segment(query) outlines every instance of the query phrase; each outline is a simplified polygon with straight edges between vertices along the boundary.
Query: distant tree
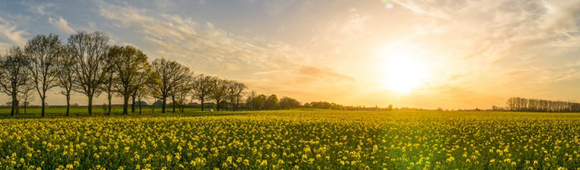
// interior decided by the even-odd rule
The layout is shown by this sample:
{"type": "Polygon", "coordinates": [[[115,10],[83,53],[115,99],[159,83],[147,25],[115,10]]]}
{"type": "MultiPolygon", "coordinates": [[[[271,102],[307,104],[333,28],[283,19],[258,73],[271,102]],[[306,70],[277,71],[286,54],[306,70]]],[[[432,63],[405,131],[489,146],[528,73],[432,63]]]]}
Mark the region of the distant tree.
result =
{"type": "Polygon", "coordinates": [[[291,109],[300,107],[300,102],[299,102],[295,99],[287,97],[282,97],[279,103],[280,109],[291,109]]]}
{"type": "Polygon", "coordinates": [[[75,79],[74,72],[75,72],[74,67],[76,63],[76,62],[75,58],[71,55],[71,53],[68,48],[64,47],[63,48],[61,56],[60,54],[59,56],[57,64],[57,70],[58,72],[56,84],[60,87],[61,91],[59,92],[62,94],[66,97],[66,116],[69,116],[70,112],[70,99],[72,92],[75,79]]]}
{"type": "Polygon", "coordinates": [[[192,91],[192,85],[193,76],[191,75],[186,77],[185,77],[182,82],[178,83],[178,84],[172,91],[172,95],[173,107],[175,107],[175,103],[179,109],[180,112],[184,112],[185,106],[186,105],[188,96],[191,95],[192,91]]]}
{"type": "Polygon", "coordinates": [[[248,88],[247,87],[245,84],[238,82],[231,82],[229,85],[230,102],[232,105],[232,107],[233,111],[237,111],[239,107],[239,104],[242,99],[244,90],[248,88]]]}
{"type": "Polygon", "coordinates": [[[218,112],[223,106],[223,101],[226,100],[228,92],[228,81],[217,78],[213,78],[211,81],[210,99],[214,100],[216,104],[216,108],[218,112]]]}
{"type": "Polygon", "coordinates": [[[31,76],[37,92],[41,101],[41,116],[44,117],[45,115],[46,92],[50,89],[57,86],[58,70],[58,64],[57,64],[59,56],[63,54],[63,49],[61,41],[57,35],[50,34],[49,36],[43,35],[38,35],[28,41],[24,49],[25,53],[30,57],[31,61],[30,66],[30,70],[31,76]]]}
{"type": "MultiPolygon", "coordinates": [[[[148,98],[151,96],[154,96],[155,91],[153,87],[155,87],[158,83],[159,78],[152,72],[151,67],[152,66],[148,65],[144,72],[140,72],[139,78],[137,79],[135,83],[138,87],[135,94],[138,100],[138,101],[142,101],[143,99],[148,98]]],[[[143,113],[142,112],[142,103],[144,102],[139,102],[138,106],[139,108],[139,114],[143,113]]],[[[153,112],[155,106],[151,106],[153,107],[153,112]]]]}
{"type": "Polygon", "coordinates": [[[18,109],[19,105],[18,96],[25,89],[27,84],[31,78],[29,72],[30,60],[19,47],[14,47],[9,50],[6,56],[0,58],[0,92],[4,93],[12,97],[11,108],[11,117],[18,113],[18,109]]]}
{"type": "Polygon", "coordinates": [[[163,103],[162,108],[162,113],[165,113],[165,110],[167,102],[167,98],[170,97],[172,90],[175,90],[176,86],[181,85],[179,84],[184,83],[184,79],[191,75],[189,68],[177,62],[168,60],[164,58],[160,58],[162,59],[157,59],[152,62],[153,71],[159,79],[159,81],[154,88],[157,92],[155,93],[157,98],[161,99],[163,103]]]}
{"type": "Polygon", "coordinates": [[[109,52],[109,56],[114,59],[112,63],[112,69],[115,74],[115,79],[117,82],[115,86],[115,90],[123,97],[123,114],[128,114],[128,108],[129,98],[133,95],[141,95],[145,93],[137,94],[140,88],[143,88],[145,83],[149,82],[151,71],[151,67],[147,61],[147,57],[144,53],[132,46],[112,46],[109,52]]]}
{"type": "Polygon", "coordinates": [[[255,110],[261,110],[265,109],[264,106],[267,99],[267,97],[263,94],[261,94],[257,96],[254,101],[254,106],[253,106],[255,110]]]}
{"type": "Polygon", "coordinates": [[[201,110],[204,111],[204,103],[209,97],[211,90],[212,77],[202,74],[201,74],[194,77],[191,85],[193,94],[192,97],[200,101],[201,103],[201,110]]]}
{"type": "Polygon", "coordinates": [[[112,109],[112,98],[114,94],[115,90],[114,88],[118,83],[117,79],[117,75],[114,71],[115,66],[114,65],[115,62],[119,62],[115,60],[117,60],[117,56],[111,55],[111,51],[109,47],[109,51],[104,63],[105,63],[104,70],[108,70],[105,74],[103,84],[104,85],[100,86],[101,90],[107,94],[107,108],[104,113],[107,115],[111,115],[112,109]]]}
{"type": "Polygon", "coordinates": [[[78,33],[71,35],[68,41],[68,45],[69,51],[75,60],[74,71],[75,78],[74,85],[76,91],[87,96],[88,100],[88,114],[92,116],[93,98],[100,95],[102,88],[100,88],[106,79],[107,73],[111,70],[107,70],[108,42],[108,36],[101,32],[88,33],[86,32],[78,32],[78,33]]]}
{"type": "Polygon", "coordinates": [[[279,101],[276,95],[275,94],[271,94],[273,95],[270,95],[267,99],[264,104],[264,108],[267,110],[274,110],[279,108],[279,101]]]}
{"type": "Polygon", "coordinates": [[[255,104],[257,96],[256,92],[255,91],[251,91],[248,96],[246,100],[246,104],[248,109],[252,110],[256,110],[257,109],[253,106],[257,105],[255,104]]]}
{"type": "Polygon", "coordinates": [[[31,83],[25,83],[24,87],[23,85],[23,90],[21,94],[19,96],[19,101],[23,101],[22,105],[24,110],[24,114],[27,114],[27,109],[32,101],[34,100],[34,96],[35,84],[31,83]]]}

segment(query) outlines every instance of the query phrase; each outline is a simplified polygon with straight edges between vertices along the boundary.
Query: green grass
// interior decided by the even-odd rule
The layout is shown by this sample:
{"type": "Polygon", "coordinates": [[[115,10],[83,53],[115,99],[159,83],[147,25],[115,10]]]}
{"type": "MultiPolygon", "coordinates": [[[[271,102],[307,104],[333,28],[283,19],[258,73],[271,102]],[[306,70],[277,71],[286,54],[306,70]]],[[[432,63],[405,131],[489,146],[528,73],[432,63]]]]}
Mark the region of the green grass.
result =
{"type": "MultiPolygon", "coordinates": [[[[32,108],[27,108],[25,114],[23,108],[20,109],[20,114],[14,118],[27,118],[40,117],[41,113],[41,107],[34,107],[32,108]]],[[[66,108],[62,107],[53,107],[55,108],[48,107],[45,111],[46,117],[62,117],[66,116],[66,108]]],[[[88,111],[87,107],[71,107],[70,112],[70,116],[75,117],[81,117],[88,116],[88,111]]],[[[161,108],[155,108],[155,112],[152,112],[151,107],[142,107],[142,115],[151,115],[161,113],[161,108]]],[[[94,116],[101,116],[105,115],[106,111],[100,106],[95,106],[97,107],[93,107],[93,112],[94,116]]],[[[10,118],[10,108],[0,108],[0,118],[10,118]]],[[[122,115],[123,107],[112,107],[112,115],[122,115]]],[[[185,113],[197,112],[202,110],[199,108],[185,108],[185,113]]],[[[130,113],[131,109],[129,106],[129,115],[138,115],[139,109],[138,107],[135,107],[135,113],[130,113]]],[[[171,113],[172,108],[167,108],[166,112],[171,113]]],[[[176,109],[176,113],[182,114],[177,108],[176,109]]]]}
{"type": "Polygon", "coordinates": [[[462,112],[420,111],[357,111],[301,110],[222,112],[203,112],[192,110],[185,113],[148,113],[144,115],[116,116],[88,116],[80,114],[73,117],[58,116],[57,109],[50,108],[52,118],[40,118],[35,114],[13,118],[0,119],[0,169],[60,169],[164,169],[290,169],[503,169],[580,169],[580,114],[570,113],[462,112]]]}

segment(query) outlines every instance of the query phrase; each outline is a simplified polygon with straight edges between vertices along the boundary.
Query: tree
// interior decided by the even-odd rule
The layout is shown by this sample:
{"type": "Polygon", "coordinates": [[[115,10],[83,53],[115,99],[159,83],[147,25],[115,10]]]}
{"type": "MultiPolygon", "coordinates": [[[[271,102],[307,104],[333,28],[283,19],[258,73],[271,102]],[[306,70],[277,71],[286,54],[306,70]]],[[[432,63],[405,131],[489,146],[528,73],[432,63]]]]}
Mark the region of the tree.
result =
{"type": "Polygon", "coordinates": [[[264,109],[264,105],[267,99],[267,98],[264,94],[260,94],[260,95],[256,97],[254,103],[255,105],[253,106],[255,110],[260,110],[264,109]]]}
{"type": "MultiPolygon", "coordinates": [[[[142,112],[142,102],[144,98],[148,98],[148,96],[154,96],[155,91],[153,87],[154,87],[158,84],[159,80],[159,79],[156,74],[153,73],[151,69],[151,65],[147,64],[144,71],[139,73],[138,77],[135,82],[135,85],[138,87],[135,94],[139,102],[139,114],[143,113],[142,112]]],[[[153,110],[151,111],[154,112],[154,107],[156,106],[152,106],[153,110]]]]}
{"type": "Polygon", "coordinates": [[[279,108],[279,101],[276,95],[275,94],[271,94],[273,95],[270,95],[267,99],[264,104],[264,108],[267,110],[274,110],[279,108]]]}
{"type": "Polygon", "coordinates": [[[22,105],[24,110],[24,114],[27,114],[27,109],[30,104],[34,99],[33,89],[34,91],[35,89],[35,85],[32,83],[25,83],[24,87],[23,85],[23,90],[18,98],[19,98],[19,101],[23,101],[22,105]]]}
{"type": "Polygon", "coordinates": [[[76,63],[75,59],[71,54],[70,50],[67,48],[63,47],[62,54],[60,55],[59,56],[57,64],[57,71],[58,71],[56,83],[59,86],[61,90],[61,94],[65,95],[66,99],[66,116],[70,116],[70,99],[72,92],[75,79],[74,72],[74,67],[76,63]]]}
{"type": "Polygon", "coordinates": [[[29,70],[30,60],[19,47],[14,47],[8,50],[8,54],[0,59],[0,91],[12,97],[11,108],[11,117],[18,113],[19,102],[18,99],[18,94],[23,92],[25,89],[28,82],[29,84],[30,77],[29,70]]]}
{"type": "Polygon", "coordinates": [[[192,97],[200,101],[201,103],[201,110],[204,111],[204,104],[205,100],[207,100],[211,91],[211,85],[213,77],[209,76],[202,74],[201,74],[194,77],[191,85],[192,89],[192,97]]]}
{"type": "Polygon", "coordinates": [[[150,72],[150,66],[147,61],[147,57],[144,53],[132,46],[112,46],[109,51],[109,55],[113,60],[112,65],[112,69],[115,74],[115,78],[118,83],[115,85],[115,89],[123,98],[123,114],[128,114],[128,108],[129,98],[133,95],[137,95],[137,91],[143,86],[144,82],[148,81],[149,76],[150,72]]]}
{"type": "Polygon", "coordinates": [[[235,111],[238,109],[240,101],[240,100],[242,100],[243,91],[248,87],[244,84],[239,82],[230,82],[229,85],[229,89],[230,103],[232,104],[232,108],[234,112],[235,111]]]}
{"type": "Polygon", "coordinates": [[[228,93],[228,81],[217,78],[214,78],[211,80],[210,93],[209,97],[216,102],[216,107],[217,111],[219,111],[223,104],[223,102],[226,98],[228,93]]]}
{"type": "Polygon", "coordinates": [[[88,33],[86,32],[78,32],[78,33],[71,35],[68,40],[68,47],[72,56],[75,61],[74,69],[75,81],[73,81],[75,91],[86,95],[88,99],[88,114],[92,116],[93,98],[100,95],[102,88],[100,88],[106,79],[107,74],[110,70],[107,70],[108,36],[101,32],[88,33]]]}
{"type": "Polygon", "coordinates": [[[188,67],[185,66],[177,62],[168,60],[164,58],[159,59],[155,59],[152,63],[153,72],[157,75],[154,75],[160,79],[153,88],[156,90],[155,97],[161,99],[163,104],[162,105],[162,113],[165,113],[165,110],[167,101],[167,97],[169,97],[176,86],[183,82],[183,79],[191,75],[188,67]]]}
{"type": "Polygon", "coordinates": [[[300,103],[295,99],[287,97],[282,97],[279,103],[280,109],[291,109],[300,107],[300,103]]]}
{"type": "Polygon", "coordinates": [[[38,35],[33,38],[29,40],[24,49],[25,53],[30,57],[31,61],[30,66],[30,70],[31,76],[37,92],[41,101],[41,116],[44,117],[45,115],[45,109],[46,91],[52,88],[58,86],[56,82],[58,75],[58,57],[63,54],[62,44],[58,36],[50,34],[49,36],[43,35],[38,35]]]}
{"type": "Polygon", "coordinates": [[[251,91],[246,100],[246,104],[248,109],[252,110],[256,110],[257,109],[253,106],[257,105],[255,104],[257,96],[256,92],[255,91],[251,91]]]}
{"type": "Polygon", "coordinates": [[[185,105],[185,101],[188,95],[190,95],[191,91],[191,82],[193,77],[191,73],[188,70],[188,74],[182,76],[185,76],[180,79],[180,81],[176,83],[174,87],[171,91],[170,95],[172,99],[172,112],[175,113],[175,109],[177,105],[180,109],[182,113],[183,111],[183,106],[185,105]]]}

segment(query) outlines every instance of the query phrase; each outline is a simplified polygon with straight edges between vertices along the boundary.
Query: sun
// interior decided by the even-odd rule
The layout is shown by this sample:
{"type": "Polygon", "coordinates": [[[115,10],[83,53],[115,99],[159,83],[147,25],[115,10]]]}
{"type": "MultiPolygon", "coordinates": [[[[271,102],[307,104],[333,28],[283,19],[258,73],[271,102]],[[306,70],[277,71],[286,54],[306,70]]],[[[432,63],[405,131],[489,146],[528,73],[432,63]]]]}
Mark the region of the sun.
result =
{"type": "Polygon", "coordinates": [[[398,94],[405,95],[412,93],[415,89],[425,84],[425,82],[428,77],[429,73],[425,63],[419,60],[417,56],[411,52],[399,52],[394,54],[384,54],[382,57],[383,60],[379,67],[382,68],[379,70],[383,76],[380,81],[382,85],[389,89],[389,90],[398,94]]]}

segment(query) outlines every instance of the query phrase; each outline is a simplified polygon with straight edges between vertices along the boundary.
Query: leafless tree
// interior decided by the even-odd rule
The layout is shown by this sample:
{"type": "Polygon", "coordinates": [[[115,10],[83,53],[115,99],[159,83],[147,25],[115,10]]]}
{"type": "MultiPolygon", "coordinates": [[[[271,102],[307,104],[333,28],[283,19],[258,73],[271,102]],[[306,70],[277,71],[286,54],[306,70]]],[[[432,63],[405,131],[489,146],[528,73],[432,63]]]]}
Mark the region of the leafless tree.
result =
{"type": "Polygon", "coordinates": [[[33,38],[29,40],[24,49],[25,53],[29,56],[31,60],[30,69],[31,77],[35,86],[37,92],[41,101],[41,116],[44,117],[45,115],[45,102],[47,97],[46,92],[50,89],[57,86],[58,68],[58,57],[63,54],[62,51],[63,51],[62,44],[58,36],[50,34],[49,36],[43,35],[38,35],[33,38]]]}
{"type": "Polygon", "coordinates": [[[194,77],[192,83],[191,88],[192,86],[192,97],[200,101],[201,106],[201,110],[204,111],[204,104],[205,100],[207,100],[211,91],[211,85],[213,77],[209,76],[202,74],[201,74],[194,77]]]}
{"type": "Polygon", "coordinates": [[[209,98],[215,101],[216,103],[216,108],[218,112],[222,106],[222,102],[227,99],[228,93],[228,81],[217,78],[213,78],[211,81],[210,92],[209,98]]]}
{"type": "Polygon", "coordinates": [[[8,54],[0,59],[0,91],[12,97],[11,108],[11,117],[18,113],[18,109],[19,103],[18,98],[18,94],[22,93],[25,88],[26,84],[30,82],[30,76],[29,72],[30,60],[19,47],[14,47],[8,50],[8,54]]]}
{"type": "MultiPolygon", "coordinates": [[[[162,100],[162,113],[165,113],[166,103],[168,97],[175,97],[172,94],[177,86],[184,82],[185,79],[191,75],[189,68],[177,62],[168,60],[164,58],[160,58],[162,59],[157,59],[152,62],[152,66],[154,74],[159,77],[159,81],[154,88],[157,92],[156,97],[162,100]]],[[[175,110],[175,101],[173,108],[173,113],[175,110]]]]}
{"type": "Polygon", "coordinates": [[[92,116],[93,98],[99,96],[103,89],[99,87],[103,85],[109,70],[107,70],[108,36],[101,32],[88,33],[86,32],[78,32],[78,33],[71,35],[68,41],[68,47],[76,62],[74,66],[75,79],[74,84],[76,91],[85,95],[88,97],[88,114],[92,116]]]}
{"type": "Polygon", "coordinates": [[[246,104],[249,109],[251,110],[255,110],[258,109],[254,107],[256,104],[256,99],[258,96],[256,92],[255,91],[251,91],[248,96],[246,100],[246,104]]]}
{"type": "Polygon", "coordinates": [[[22,102],[21,106],[22,105],[24,110],[24,114],[27,114],[27,109],[30,104],[34,99],[34,95],[35,85],[34,83],[25,83],[25,84],[22,89],[23,89],[20,95],[18,97],[20,102],[21,100],[22,102]]]}
{"type": "Polygon", "coordinates": [[[60,93],[66,96],[66,116],[70,116],[70,99],[72,92],[73,88],[73,84],[75,80],[74,71],[74,65],[76,64],[76,60],[73,57],[68,49],[69,48],[63,48],[62,55],[59,55],[59,57],[57,67],[58,72],[56,84],[60,87],[61,91],[60,93]]]}
{"type": "Polygon", "coordinates": [[[234,112],[235,110],[236,112],[239,108],[240,102],[242,100],[244,91],[247,87],[246,85],[240,82],[233,82],[231,85],[230,83],[230,87],[233,92],[233,96],[232,96],[234,100],[232,102],[234,112]]]}

